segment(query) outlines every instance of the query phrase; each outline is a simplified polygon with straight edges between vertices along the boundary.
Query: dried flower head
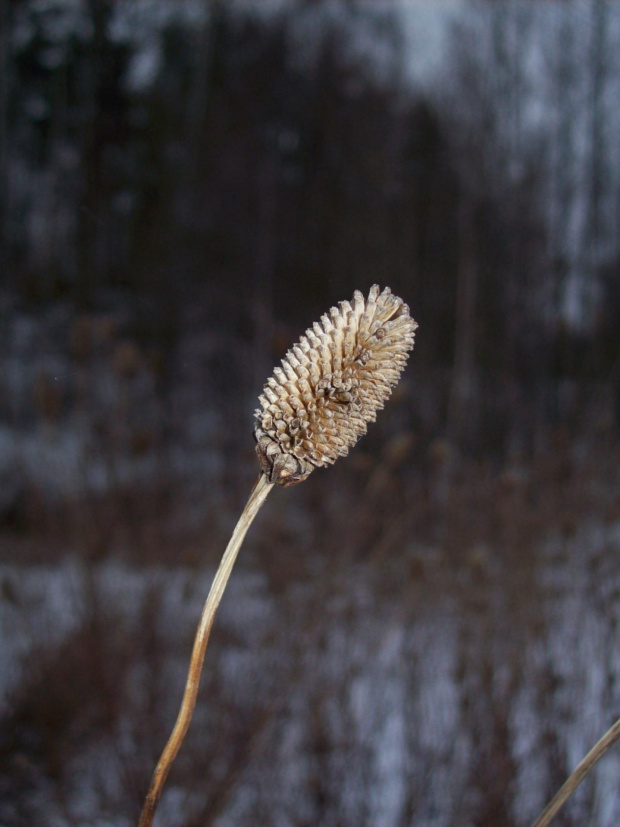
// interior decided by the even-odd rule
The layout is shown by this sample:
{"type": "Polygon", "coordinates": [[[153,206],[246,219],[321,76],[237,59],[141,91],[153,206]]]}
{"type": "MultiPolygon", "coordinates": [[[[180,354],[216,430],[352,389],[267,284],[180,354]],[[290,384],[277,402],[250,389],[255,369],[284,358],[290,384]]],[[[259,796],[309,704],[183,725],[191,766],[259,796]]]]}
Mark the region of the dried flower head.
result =
{"type": "Polygon", "coordinates": [[[198,625],[182,702],[175,725],[154,772],[141,814],[140,827],[151,827],[168,773],[188,730],[196,701],[202,667],[213,621],[245,534],[275,483],[287,486],[303,481],[315,468],[331,464],[340,456],[346,455],[382,407],[398,380],[413,346],[416,324],[410,316],[408,307],[386,287],[382,293],[376,285],[371,288],[367,301],[356,291],[351,303],[341,302],[312,327],[288,353],[265,386],[260,401],[262,408],[256,411],[255,439],[262,471],[234,530],[216,574],[198,625]]]}
{"type": "Polygon", "coordinates": [[[316,468],[334,463],[338,456],[345,456],[361,435],[366,433],[368,423],[376,420],[376,411],[382,408],[399,378],[414,344],[414,334],[417,324],[410,316],[408,306],[387,287],[381,292],[375,284],[366,299],[356,290],[351,302],[341,302],[321,318],[321,323],[315,323],[288,352],[267,382],[259,399],[262,408],[255,411],[257,452],[263,471],[269,482],[288,486],[303,481],[316,468]]]}

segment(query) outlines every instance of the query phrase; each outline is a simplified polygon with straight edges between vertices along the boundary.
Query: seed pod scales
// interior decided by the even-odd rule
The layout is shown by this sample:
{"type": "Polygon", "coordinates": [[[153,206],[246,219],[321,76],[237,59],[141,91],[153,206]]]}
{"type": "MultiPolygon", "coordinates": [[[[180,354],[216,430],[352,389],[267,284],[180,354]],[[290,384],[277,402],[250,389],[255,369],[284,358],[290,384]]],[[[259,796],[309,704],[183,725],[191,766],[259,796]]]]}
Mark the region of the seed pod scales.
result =
{"type": "Polygon", "coordinates": [[[414,344],[414,332],[418,325],[410,316],[408,306],[387,287],[382,291],[374,284],[366,299],[356,290],[351,302],[344,301],[322,316],[320,323],[315,323],[288,352],[267,382],[259,399],[262,408],[255,410],[257,453],[263,471],[270,482],[288,486],[304,481],[315,468],[333,464],[339,456],[344,456],[366,431],[368,423],[376,420],[376,411],[382,408],[398,381],[414,344]]]}

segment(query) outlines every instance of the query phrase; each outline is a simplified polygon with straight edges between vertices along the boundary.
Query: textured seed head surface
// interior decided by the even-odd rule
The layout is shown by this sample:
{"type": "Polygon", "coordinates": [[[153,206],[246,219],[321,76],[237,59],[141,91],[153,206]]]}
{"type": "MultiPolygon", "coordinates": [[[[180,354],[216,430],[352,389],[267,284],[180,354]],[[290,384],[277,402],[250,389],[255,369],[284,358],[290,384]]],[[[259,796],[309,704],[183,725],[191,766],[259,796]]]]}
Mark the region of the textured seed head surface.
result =
{"type": "Polygon", "coordinates": [[[414,334],[417,324],[410,316],[408,306],[387,287],[382,291],[374,284],[366,300],[358,290],[350,301],[341,302],[314,324],[288,352],[267,382],[259,399],[261,408],[255,411],[257,452],[263,472],[271,482],[287,486],[303,481],[315,468],[333,464],[339,456],[344,456],[366,431],[368,423],[376,420],[376,411],[381,409],[398,381],[414,344],[414,334]]]}

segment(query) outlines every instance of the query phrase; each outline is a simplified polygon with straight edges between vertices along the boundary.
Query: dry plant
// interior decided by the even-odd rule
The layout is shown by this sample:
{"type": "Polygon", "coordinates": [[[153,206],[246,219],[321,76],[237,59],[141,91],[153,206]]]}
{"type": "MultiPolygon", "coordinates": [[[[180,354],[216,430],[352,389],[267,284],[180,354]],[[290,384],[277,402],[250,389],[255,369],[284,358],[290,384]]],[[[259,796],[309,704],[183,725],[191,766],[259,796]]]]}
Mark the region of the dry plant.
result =
{"type": "Polygon", "coordinates": [[[620,737],[620,720],[617,720],[595,745],[568,778],[534,823],[532,827],[547,827],[572,794],[600,760],[620,737]]]}
{"type": "Polygon", "coordinates": [[[374,419],[398,381],[413,346],[416,323],[410,316],[408,306],[386,287],[382,292],[374,284],[366,300],[357,290],[351,302],[343,301],[311,327],[288,352],[267,382],[259,399],[261,407],[255,413],[256,422],[254,434],[261,473],[237,524],[217,571],[200,619],[193,648],[182,704],[173,730],[155,770],[140,818],[140,827],[150,827],[169,771],[187,732],[195,705],[203,663],[213,621],[242,542],[252,522],[274,485],[290,486],[304,481],[315,468],[333,464],[339,456],[345,456],[374,419]]]}

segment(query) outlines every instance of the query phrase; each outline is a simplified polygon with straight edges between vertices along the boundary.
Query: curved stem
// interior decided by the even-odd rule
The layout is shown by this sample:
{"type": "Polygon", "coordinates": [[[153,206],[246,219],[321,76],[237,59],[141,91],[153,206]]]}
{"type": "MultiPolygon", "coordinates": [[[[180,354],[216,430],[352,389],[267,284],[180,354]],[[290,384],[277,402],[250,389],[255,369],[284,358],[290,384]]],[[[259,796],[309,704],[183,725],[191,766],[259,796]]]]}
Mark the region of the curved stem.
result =
{"type": "Polygon", "coordinates": [[[213,621],[242,542],[252,522],[273,486],[267,479],[265,475],[261,474],[240,517],[217,570],[199,622],[191,657],[183,699],[174,728],[154,772],[139,822],[139,827],[151,827],[168,773],[186,735],[195,706],[203,663],[213,621]]]}
{"type": "Polygon", "coordinates": [[[547,827],[566,801],[581,782],[610,748],[620,737],[620,720],[618,720],[602,737],[571,774],[534,823],[532,827],[547,827]]]}

